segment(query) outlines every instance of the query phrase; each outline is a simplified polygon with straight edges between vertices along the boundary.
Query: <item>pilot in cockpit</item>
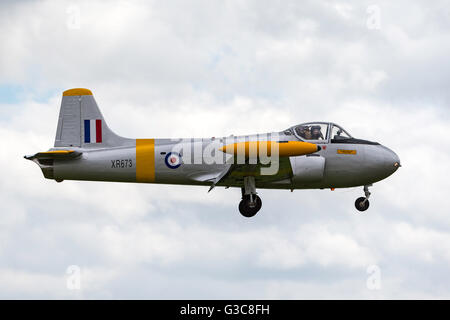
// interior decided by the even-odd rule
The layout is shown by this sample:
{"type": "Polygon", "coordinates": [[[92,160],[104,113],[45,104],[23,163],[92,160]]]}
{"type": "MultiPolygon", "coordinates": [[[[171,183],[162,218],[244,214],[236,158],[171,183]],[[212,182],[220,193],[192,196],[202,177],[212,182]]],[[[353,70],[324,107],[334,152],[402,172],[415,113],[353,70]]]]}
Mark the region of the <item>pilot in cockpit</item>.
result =
{"type": "Polygon", "coordinates": [[[310,140],[311,138],[311,133],[308,127],[306,126],[301,126],[298,130],[298,134],[303,138],[307,140],[310,140]]]}
{"type": "Polygon", "coordinates": [[[324,139],[323,135],[321,131],[321,127],[319,126],[312,126],[311,129],[311,139],[313,140],[317,140],[321,139],[322,140],[324,139]]]}

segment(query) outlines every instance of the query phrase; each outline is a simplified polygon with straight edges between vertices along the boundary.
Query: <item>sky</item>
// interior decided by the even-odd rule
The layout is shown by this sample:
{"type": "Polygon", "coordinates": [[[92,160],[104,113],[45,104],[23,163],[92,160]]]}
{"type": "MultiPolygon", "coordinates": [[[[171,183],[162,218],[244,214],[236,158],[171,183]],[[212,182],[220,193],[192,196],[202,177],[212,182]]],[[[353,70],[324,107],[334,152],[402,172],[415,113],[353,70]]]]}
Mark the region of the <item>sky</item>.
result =
{"type": "Polygon", "coordinates": [[[449,118],[450,96],[450,7],[447,1],[93,1],[0,1],[0,298],[54,299],[450,299],[450,207],[448,201],[450,155],[449,118]],[[353,201],[363,195],[362,187],[336,190],[258,190],[264,205],[257,215],[249,220],[238,213],[240,190],[217,188],[207,194],[208,187],[66,181],[59,183],[45,179],[36,165],[22,157],[52,148],[63,90],[77,87],[90,88],[110,128],[122,136],[133,138],[211,137],[279,131],[306,121],[334,121],[355,137],[381,142],[399,155],[402,166],[393,176],[373,185],[369,211],[357,213],[353,201]]]}

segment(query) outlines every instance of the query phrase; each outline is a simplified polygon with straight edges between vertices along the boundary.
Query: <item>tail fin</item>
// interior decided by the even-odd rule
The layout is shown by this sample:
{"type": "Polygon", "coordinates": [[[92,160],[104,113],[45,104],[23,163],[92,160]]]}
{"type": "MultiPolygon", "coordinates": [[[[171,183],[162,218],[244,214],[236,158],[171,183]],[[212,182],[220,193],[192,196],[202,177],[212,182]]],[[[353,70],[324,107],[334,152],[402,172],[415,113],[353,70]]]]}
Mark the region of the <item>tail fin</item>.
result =
{"type": "Polygon", "coordinates": [[[110,130],[103,117],[90,90],[81,88],[75,88],[63,92],[63,95],[54,147],[71,147],[92,148],[122,146],[132,143],[134,140],[120,137],[110,130]]]}

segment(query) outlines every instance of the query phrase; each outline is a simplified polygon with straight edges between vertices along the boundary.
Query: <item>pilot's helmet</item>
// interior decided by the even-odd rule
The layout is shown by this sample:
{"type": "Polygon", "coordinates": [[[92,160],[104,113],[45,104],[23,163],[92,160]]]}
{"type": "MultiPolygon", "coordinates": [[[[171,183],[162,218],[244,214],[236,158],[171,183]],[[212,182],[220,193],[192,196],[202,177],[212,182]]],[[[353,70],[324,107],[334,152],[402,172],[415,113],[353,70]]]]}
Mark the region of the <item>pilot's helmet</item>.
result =
{"type": "Polygon", "coordinates": [[[317,125],[316,126],[312,126],[311,128],[311,132],[313,132],[317,130],[319,133],[321,131],[321,127],[317,125]]]}
{"type": "Polygon", "coordinates": [[[302,132],[309,131],[309,128],[306,126],[300,126],[299,131],[302,132]]]}

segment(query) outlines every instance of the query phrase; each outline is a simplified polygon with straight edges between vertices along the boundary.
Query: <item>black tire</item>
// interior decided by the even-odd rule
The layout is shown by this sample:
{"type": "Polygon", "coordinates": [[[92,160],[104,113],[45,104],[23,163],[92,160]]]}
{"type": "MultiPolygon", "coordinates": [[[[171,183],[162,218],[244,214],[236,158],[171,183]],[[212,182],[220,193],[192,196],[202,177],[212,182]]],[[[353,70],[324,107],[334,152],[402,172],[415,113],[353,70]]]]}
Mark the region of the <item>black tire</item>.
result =
{"type": "Polygon", "coordinates": [[[262,206],[262,201],[259,196],[255,195],[256,199],[254,205],[252,206],[250,202],[250,197],[248,196],[244,196],[244,198],[240,201],[239,206],[239,210],[241,214],[245,217],[249,218],[255,216],[262,206]]]}
{"type": "Polygon", "coordinates": [[[363,212],[361,211],[366,211],[369,207],[370,204],[368,199],[367,201],[365,197],[359,197],[355,202],[355,206],[357,210],[363,212]],[[365,202],[363,201],[366,200],[365,202]]]}

